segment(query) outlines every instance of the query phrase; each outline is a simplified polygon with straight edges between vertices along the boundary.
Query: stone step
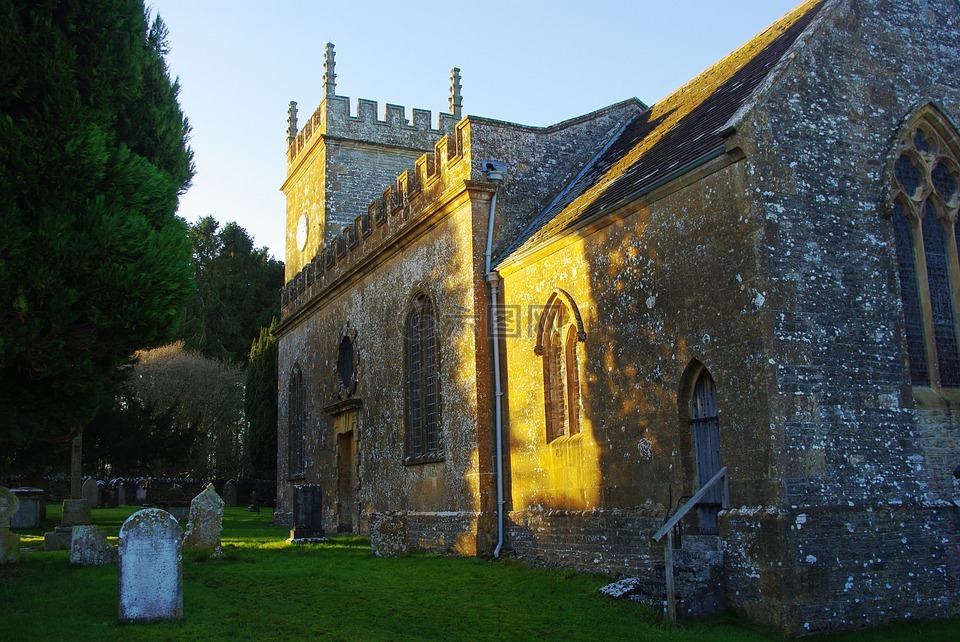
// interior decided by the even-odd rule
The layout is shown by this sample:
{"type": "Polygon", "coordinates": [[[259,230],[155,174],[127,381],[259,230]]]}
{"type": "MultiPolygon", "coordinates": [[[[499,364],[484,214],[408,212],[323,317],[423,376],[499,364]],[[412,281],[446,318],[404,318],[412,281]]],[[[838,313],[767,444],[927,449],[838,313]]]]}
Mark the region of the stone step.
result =
{"type": "Polygon", "coordinates": [[[686,535],[682,537],[681,550],[685,551],[708,552],[712,551],[719,552],[723,551],[723,541],[718,535],[686,535]]]}

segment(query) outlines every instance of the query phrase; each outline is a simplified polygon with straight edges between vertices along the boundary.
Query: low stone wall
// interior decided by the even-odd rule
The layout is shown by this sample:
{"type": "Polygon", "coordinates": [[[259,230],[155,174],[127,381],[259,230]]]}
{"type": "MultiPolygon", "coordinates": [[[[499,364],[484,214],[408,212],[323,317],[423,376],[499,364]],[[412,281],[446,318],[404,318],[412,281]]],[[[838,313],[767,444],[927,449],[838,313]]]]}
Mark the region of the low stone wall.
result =
{"type": "MultiPolygon", "coordinates": [[[[147,482],[147,504],[184,500],[188,501],[204,490],[207,483],[213,483],[218,493],[222,496],[227,479],[214,480],[191,478],[130,477],[125,479],[127,505],[136,505],[136,484],[143,479],[147,482]],[[177,496],[173,489],[178,484],[183,490],[182,498],[177,496]]],[[[57,504],[70,497],[70,478],[63,476],[53,476],[45,477],[41,480],[29,480],[25,477],[12,475],[0,479],[0,486],[14,488],[27,485],[44,489],[47,504],[57,504]]],[[[249,501],[251,492],[257,491],[259,505],[267,507],[275,506],[276,496],[276,480],[270,480],[236,479],[239,504],[245,506],[249,501]]],[[[110,480],[104,477],[103,482],[109,484],[110,480]]]]}
{"type": "Polygon", "coordinates": [[[519,557],[540,565],[570,568],[591,572],[598,572],[621,578],[649,573],[653,565],[662,564],[663,556],[662,547],[649,539],[663,523],[664,508],[649,504],[637,510],[604,510],[600,509],[583,511],[543,510],[527,510],[508,513],[507,544],[519,557]]]}
{"type": "Polygon", "coordinates": [[[477,530],[478,514],[469,512],[407,512],[409,549],[414,550],[423,550],[446,554],[455,554],[471,556],[477,555],[477,530]]]}

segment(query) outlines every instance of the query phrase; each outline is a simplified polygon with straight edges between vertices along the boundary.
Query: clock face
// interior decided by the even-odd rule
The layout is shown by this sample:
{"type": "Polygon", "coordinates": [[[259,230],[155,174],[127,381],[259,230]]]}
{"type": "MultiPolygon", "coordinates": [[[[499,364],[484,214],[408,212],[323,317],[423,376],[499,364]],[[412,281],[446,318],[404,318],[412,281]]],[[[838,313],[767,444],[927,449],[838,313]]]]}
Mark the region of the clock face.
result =
{"type": "Polygon", "coordinates": [[[299,250],[303,251],[305,247],[307,239],[308,223],[307,214],[302,214],[298,221],[296,233],[296,243],[299,250]]]}

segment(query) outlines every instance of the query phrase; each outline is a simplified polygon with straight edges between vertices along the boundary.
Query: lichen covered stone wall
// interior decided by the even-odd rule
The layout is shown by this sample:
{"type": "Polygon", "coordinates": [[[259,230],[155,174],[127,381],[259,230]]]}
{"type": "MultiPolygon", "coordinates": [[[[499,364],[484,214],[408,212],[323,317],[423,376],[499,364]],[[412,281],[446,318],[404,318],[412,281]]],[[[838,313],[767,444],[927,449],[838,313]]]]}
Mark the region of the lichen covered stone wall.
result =
{"type": "MultiPolygon", "coordinates": [[[[648,541],[670,506],[696,490],[688,402],[696,370],[706,366],[717,384],[722,462],[730,468],[732,501],[750,505],[777,502],[780,489],[768,478],[776,437],[763,399],[772,378],[764,335],[765,278],[758,271],[752,244],[757,228],[743,165],[722,160],[711,166],[699,184],[656,195],[652,203],[623,211],[612,223],[590,234],[572,234],[547,253],[503,268],[505,309],[517,319],[505,338],[509,412],[512,539],[523,548],[536,541],[537,555],[561,564],[577,559],[592,560],[603,550],[590,543],[611,541],[608,552],[622,560],[635,559],[640,550],[660,557],[662,550],[648,541]],[[577,344],[582,409],[579,434],[546,441],[543,357],[535,353],[537,322],[551,293],[562,289],[579,308],[586,338],[577,344]],[[583,552],[569,553],[563,529],[558,527],[554,543],[548,515],[562,515],[584,533],[583,552]],[[648,525],[646,529],[621,529],[615,539],[605,532],[608,510],[648,525]]],[[[613,565],[623,574],[651,563],[645,561],[613,565]]]]}
{"type": "Polygon", "coordinates": [[[902,618],[939,617],[955,613],[960,565],[952,474],[960,456],[956,404],[909,387],[892,229],[886,203],[893,144],[905,119],[930,99],[956,123],[960,114],[960,90],[954,70],[960,67],[960,10],[955,2],[906,3],[846,0],[832,3],[751,104],[735,120],[725,164],[689,187],[651,196],[614,214],[614,223],[575,232],[503,267],[506,310],[518,315],[519,332],[505,339],[509,393],[511,540],[521,553],[554,564],[594,568],[615,549],[626,575],[656,561],[645,531],[624,539],[607,517],[609,511],[638,511],[648,501],[656,513],[697,489],[688,412],[691,364],[703,364],[717,383],[722,462],[730,468],[731,511],[721,512],[727,601],[759,620],[796,634],[869,625],[902,618]],[[533,351],[538,309],[558,287],[569,294],[581,311],[587,338],[577,345],[583,408],[581,434],[546,442],[542,358],[533,351]],[[572,551],[571,533],[579,531],[582,550],[572,551]]]}
{"type": "Polygon", "coordinates": [[[958,412],[948,400],[909,386],[896,258],[888,197],[894,143],[905,120],[930,99],[955,120],[960,113],[960,90],[954,70],[960,65],[960,11],[956,2],[902,3],[883,0],[847,0],[836,5],[756,109],[744,115],[735,138],[746,150],[745,171],[751,176],[762,222],[757,242],[758,259],[770,282],[764,291],[774,385],[770,390],[771,426],[780,433],[772,459],[774,475],[782,485],[783,499],[776,512],[746,527],[745,514],[730,516],[728,550],[730,600],[748,609],[765,609],[764,619],[797,633],[863,626],[902,618],[943,616],[954,611],[958,584],[957,507],[951,503],[951,472],[960,461],[958,412]],[[776,560],[751,566],[743,538],[773,519],[778,536],[789,543],[776,560]]]}
{"type": "MultiPolygon", "coordinates": [[[[287,387],[295,365],[301,368],[307,389],[306,483],[319,483],[324,489],[324,522],[339,524],[344,478],[334,427],[336,410],[329,407],[344,401],[345,394],[337,385],[337,355],[341,337],[349,335],[358,354],[357,390],[345,396],[360,408],[355,434],[356,464],[356,530],[367,533],[369,513],[407,510],[411,546],[472,554],[478,553],[477,515],[490,509],[490,460],[478,453],[490,447],[480,428],[489,415],[486,341],[476,319],[484,317],[486,301],[481,273],[483,232],[489,201],[489,187],[467,192],[465,182],[471,175],[469,148],[455,158],[440,157],[441,169],[404,197],[402,208],[385,213],[369,236],[359,233],[302,292],[290,296],[281,326],[280,361],[279,465],[278,511],[287,511],[293,480],[285,481],[289,415],[287,387]],[[442,462],[404,464],[408,454],[405,409],[406,383],[404,325],[410,304],[417,293],[425,293],[432,302],[437,325],[441,398],[442,462]]],[[[489,535],[483,532],[480,547],[488,547],[489,535]]]]}

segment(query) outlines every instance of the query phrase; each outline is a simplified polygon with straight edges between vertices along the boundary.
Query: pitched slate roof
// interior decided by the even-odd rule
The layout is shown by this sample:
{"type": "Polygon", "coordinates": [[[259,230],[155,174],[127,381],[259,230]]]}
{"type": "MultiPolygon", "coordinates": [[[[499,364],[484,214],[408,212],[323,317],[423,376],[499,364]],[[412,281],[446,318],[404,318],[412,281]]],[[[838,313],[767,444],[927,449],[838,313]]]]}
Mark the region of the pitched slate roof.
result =
{"type": "Polygon", "coordinates": [[[631,197],[643,194],[665,180],[724,152],[724,143],[719,131],[747,102],[823,7],[823,0],[808,0],[741,47],[666,98],[635,118],[613,137],[609,143],[551,203],[531,221],[520,235],[501,255],[501,260],[519,251],[525,251],[631,197]]]}

